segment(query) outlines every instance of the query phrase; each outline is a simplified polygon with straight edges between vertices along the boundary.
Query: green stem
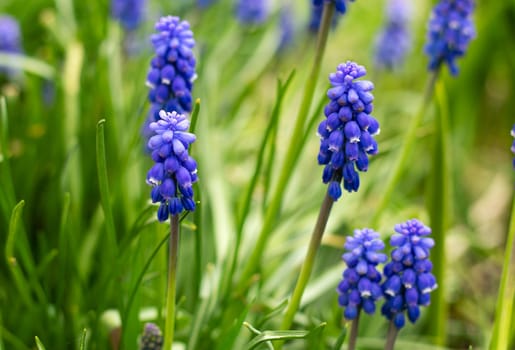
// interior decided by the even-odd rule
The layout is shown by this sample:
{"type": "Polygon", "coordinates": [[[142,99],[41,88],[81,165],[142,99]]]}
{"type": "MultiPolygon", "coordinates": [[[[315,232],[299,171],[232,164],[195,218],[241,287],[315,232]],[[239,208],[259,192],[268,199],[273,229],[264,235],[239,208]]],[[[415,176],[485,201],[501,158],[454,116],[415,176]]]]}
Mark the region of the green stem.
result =
{"type": "Polygon", "coordinates": [[[448,169],[448,164],[449,148],[447,144],[448,126],[447,104],[443,84],[437,84],[436,92],[439,109],[434,121],[435,128],[432,167],[432,176],[429,177],[430,184],[429,201],[430,226],[433,232],[433,237],[436,243],[432,253],[432,258],[434,265],[434,272],[436,280],[438,281],[439,287],[433,294],[433,302],[429,309],[430,328],[430,332],[435,338],[435,343],[442,346],[445,342],[445,339],[448,309],[445,298],[445,268],[446,264],[445,243],[447,224],[450,213],[450,199],[449,195],[450,183],[450,175],[448,169]]]}
{"type": "MultiPolygon", "coordinates": [[[[322,238],[329,216],[334,201],[327,191],[321,206],[317,221],[313,231],[306,255],[296,285],[289,303],[280,329],[283,330],[287,330],[291,327],[293,319],[299,307],[303,293],[307,284],[315,262],[316,254],[321,243],[322,238]]],[[[283,347],[281,342],[276,349],[279,350],[283,347]]]]}
{"type": "Polygon", "coordinates": [[[416,115],[412,118],[403,142],[400,153],[395,164],[392,172],[387,184],[386,184],[384,193],[377,207],[371,223],[371,227],[377,227],[380,219],[387,205],[391,201],[391,197],[401,178],[402,173],[405,169],[406,164],[408,157],[416,139],[417,130],[428,106],[432,99],[434,88],[438,75],[438,71],[435,71],[431,76],[426,87],[424,98],[421,107],[416,115]]]}
{"type": "Polygon", "coordinates": [[[349,338],[348,350],[355,350],[356,346],[358,331],[359,320],[361,312],[361,310],[359,310],[357,316],[351,323],[351,329],[350,333],[349,338]]]}
{"type": "Polygon", "coordinates": [[[334,10],[334,4],[330,2],[325,2],[323,12],[321,25],[318,37],[315,56],[311,72],[307,80],[304,91],[302,100],[297,117],[294,129],[282,168],[280,173],[278,182],[265,215],[264,222],[253,251],[244,269],[240,279],[240,287],[247,285],[247,281],[252,274],[257,270],[273,226],[280,211],[284,193],[298,157],[302,148],[302,142],[306,121],[311,105],[320,70],[323,57],[327,41],[328,34],[334,10]]]}
{"type": "Polygon", "coordinates": [[[166,306],[165,334],[164,347],[163,349],[171,350],[174,336],[175,314],[176,283],[177,259],[178,254],[179,232],[179,215],[176,214],[171,216],[170,222],[171,230],[170,234],[169,249],[168,281],[167,291],[166,306]]]}
{"type": "Polygon", "coordinates": [[[512,259],[515,240],[515,197],[513,202],[509,227],[509,231],[506,243],[505,250],[503,268],[496,308],[496,316],[491,340],[489,350],[508,349],[510,344],[510,333],[514,325],[509,326],[514,314],[515,298],[515,263],[512,259]]]}
{"type": "Polygon", "coordinates": [[[385,350],[393,350],[397,335],[398,334],[398,330],[396,326],[394,325],[393,321],[390,321],[389,326],[386,342],[385,346],[385,350]]]}

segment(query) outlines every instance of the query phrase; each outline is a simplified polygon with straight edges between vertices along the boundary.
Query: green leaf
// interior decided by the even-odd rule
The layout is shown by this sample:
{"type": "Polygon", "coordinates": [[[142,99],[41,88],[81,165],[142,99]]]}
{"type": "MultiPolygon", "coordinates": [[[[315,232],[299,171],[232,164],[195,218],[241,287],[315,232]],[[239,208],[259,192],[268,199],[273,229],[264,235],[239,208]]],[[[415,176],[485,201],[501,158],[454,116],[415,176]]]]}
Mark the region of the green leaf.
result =
{"type": "Polygon", "coordinates": [[[86,348],[86,344],[87,330],[88,329],[84,328],[81,336],[79,346],[79,350],[85,350],[86,348]]]}
{"type": "Polygon", "coordinates": [[[35,336],[35,340],[36,344],[38,350],[46,350],[46,349],[40,340],[37,336],[35,336]]]}
{"type": "Polygon", "coordinates": [[[323,323],[309,331],[303,330],[271,331],[264,331],[250,341],[244,349],[249,350],[256,348],[260,344],[267,342],[280,340],[281,341],[291,340],[298,339],[305,339],[311,336],[317,336],[326,325],[326,323],[323,323]]]}

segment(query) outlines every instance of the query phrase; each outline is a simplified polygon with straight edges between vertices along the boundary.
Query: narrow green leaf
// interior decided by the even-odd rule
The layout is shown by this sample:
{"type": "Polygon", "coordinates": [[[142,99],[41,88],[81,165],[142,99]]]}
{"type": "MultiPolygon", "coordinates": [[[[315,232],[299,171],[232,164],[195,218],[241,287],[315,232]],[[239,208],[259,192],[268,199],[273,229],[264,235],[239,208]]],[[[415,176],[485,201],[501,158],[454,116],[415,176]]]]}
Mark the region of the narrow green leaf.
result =
{"type": "Polygon", "coordinates": [[[104,129],[105,119],[101,119],[97,125],[96,147],[97,159],[97,170],[99,185],[100,195],[105,218],[106,229],[107,233],[107,242],[108,246],[104,248],[104,251],[110,251],[112,256],[116,256],[118,248],[117,245],[116,232],[113,215],[110,203],[110,199],[108,181],[106,160],[105,151],[104,129]]]}
{"type": "Polygon", "coordinates": [[[35,340],[36,344],[38,350],[46,350],[46,349],[40,340],[37,336],[35,336],[35,340]]]}
{"type": "Polygon", "coordinates": [[[10,270],[21,299],[28,307],[32,307],[32,300],[30,296],[30,285],[23,275],[16,258],[14,255],[14,245],[17,239],[17,235],[20,229],[19,226],[20,219],[25,202],[22,199],[14,208],[11,215],[7,239],[5,249],[5,256],[7,264],[10,270]]]}
{"type": "MultiPolygon", "coordinates": [[[[189,132],[194,133],[195,133],[196,128],[198,120],[198,118],[200,110],[200,99],[196,99],[191,116],[191,120],[190,125],[189,132]]],[[[191,149],[190,152],[191,154],[191,149]]]]}
{"type": "Polygon", "coordinates": [[[87,330],[88,329],[84,328],[81,336],[79,346],[79,350],[86,350],[86,344],[87,330]]]}
{"type": "Polygon", "coordinates": [[[55,72],[54,68],[46,63],[40,60],[29,57],[22,54],[4,53],[0,53],[0,65],[6,67],[17,69],[37,75],[46,79],[53,79],[55,72]]]}
{"type": "Polygon", "coordinates": [[[310,336],[314,335],[319,334],[320,330],[325,327],[325,323],[320,324],[320,325],[309,331],[303,330],[272,331],[264,331],[250,341],[245,348],[246,350],[250,350],[255,348],[259,345],[265,342],[274,341],[283,341],[297,339],[305,339],[310,336]]]}

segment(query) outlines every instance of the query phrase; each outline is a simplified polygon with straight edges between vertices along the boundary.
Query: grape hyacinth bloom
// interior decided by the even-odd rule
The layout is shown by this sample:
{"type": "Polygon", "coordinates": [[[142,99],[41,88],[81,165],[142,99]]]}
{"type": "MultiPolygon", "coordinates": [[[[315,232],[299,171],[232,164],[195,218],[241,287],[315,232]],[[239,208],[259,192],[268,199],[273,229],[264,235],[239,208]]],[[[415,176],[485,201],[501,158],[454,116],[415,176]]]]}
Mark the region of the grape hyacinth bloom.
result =
{"type": "MultiPolygon", "coordinates": [[[[313,5],[323,7],[323,3],[326,2],[330,2],[334,3],[335,9],[337,13],[344,14],[346,11],[346,0],[313,0],[313,5]]],[[[354,0],[350,0],[352,1],[354,0]]]]}
{"type": "Polygon", "coordinates": [[[260,24],[266,21],[268,17],[270,11],[270,7],[269,0],[238,0],[236,8],[236,16],[239,21],[244,24],[260,24]]]}
{"type": "MultiPolygon", "coordinates": [[[[308,0],[311,2],[312,9],[310,13],[310,19],[308,27],[309,31],[313,33],[317,33],[320,27],[323,13],[323,1],[316,2],[312,0],[308,0]]],[[[339,19],[344,12],[335,11],[331,20],[331,28],[334,29],[338,25],[339,19]]]]}
{"type": "Polygon", "coordinates": [[[161,350],[163,345],[163,338],[162,333],[158,326],[153,323],[145,323],[143,334],[139,338],[139,345],[138,350],[161,350]]]}
{"type": "Polygon", "coordinates": [[[338,200],[342,193],[341,187],[342,177],[344,189],[350,192],[358,190],[360,182],[358,171],[367,171],[369,162],[368,155],[375,155],[378,151],[377,141],[372,137],[379,133],[379,125],[376,119],[370,114],[373,109],[373,96],[371,92],[374,86],[370,81],[363,80],[359,81],[354,80],[365,75],[366,71],[364,67],[353,62],[349,61],[339,65],[336,72],[330,74],[329,79],[332,85],[327,94],[331,101],[325,108],[324,112],[326,117],[318,126],[318,134],[321,140],[318,161],[319,165],[325,165],[322,177],[323,182],[329,185],[328,193],[334,200],[338,200]]]}
{"type": "Polygon", "coordinates": [[[120,22],[120,23],[126,31],[132,31],[138,28],[142,21],[145,7],[146,3],[146,0],[111,0],[111,14],[113,18],[120,22]]]}
{"type": "Polygon", "coordinates": [[[471,0],[441,0],[434,8],[429,22],[428,31],[428,42],[425,47],[425,51],[428,55],[430,59],[428,69],[435,72],[443,62],[447,64],[452,75],[458,75],[458,70],[455,59],[464,55],[471,39],[475,38],[476,32],[471,17],[472,12],[474,8],[474,2],[471,0]]]}
{"type": "MultiPolygon", "coordinates": [[[[514,124],[511,130],[511,136],[514,137],[514,138],[511,148],[512,153],[514,153],[515,154],[515,124],[514,124]]],[[[515,157],[513,160],[513,166],[515,169],[515,157]]]]}
{"type": "Polygon", "coordinates": [[[180,214],[183,210],[193,211],[195,207],[192,184],[197,181],[197,163],[188,153],[188,148],[196,139],[195,135],[187,132],[190,123],[186,116],[175,111],[170,113],[163,110],[159,113],[160,121],[152,122],[148,127],[156,134],[148,140],[148,147],[151,151],[152,158],[155,162],[154,166],[150,169],[147,175],[147,184],[152,185],[151,198],[153,203],[160,203],[157,216],[159,221],[166,221],[170,215],[180,214]]]}
{"type": "MultiPolygon", "coordinates": [[[[14,18],[3,14],[0,18],[0,52],[3,53],[16,54],[22,52],[21,43],[21,36],[20,27],[18,21],[14,18]]],[[[0,74],[4,73],[8,75],[14,75],[17,71],[13,69],[0,66],[0,74]]]]}
{"type": "Polygon", "coordinates": [[[418,220],[413,219],[395,226],[396,233],[391,237],[390,244],[395,248],[391,253],[392,261],[385,265],[384,272],[386,279],[382,286],[383,291],[386,301],[382,308],[382,314],[388,319],[399,329],[405,325],[405,311],[412,324],[420,317],[420,306],[427,306],[430,302],[430,293],[438,287],[432,271],[432,264],[429,258],[429,251],[434,245],[434,239],[425,236],[431,234],[431,229],[418,220]]]}
{"type": "Polygon", "coordinates": [[[148,128],[149,124],[160,119],[160,111],[183,113],[189,113],[192,109],[192,97],[191,93],[196,75],[196,60],[192,50],[195,45],[193,34],[187,21],[181,21],[178,17],[169,16],[160,18],[155,27],[158,33],[151,36],[151,40],[155,50],[155,55],[152,59],[146,82],[150,89],[148,97],[151,104],[147,121],[144,128],[144,135],[149,137],[153,134],[148,128]]]}
{"type": "Polygon", "coordinates": [[[285,4],[280,11],[280,38],[278,48],[279,52],[284,50],[292,44],[294,37],[295,31],[293,15],[291,6],[285,4]]]}
{"type": "Polygon", "coordinates": [[[375,50],[375,56],[374,58],[376,66],[383,68],[392,69],[402,64],[409,49],[411,40],[408,26],[411,13],[410,3],[406,0],[390,0],[387,6],[387,17],[386,24],[376,39],[375,50]]]}
{"type": "Polygon", "coordinates": [[[348,267],[343,274],[343,279],[338,286],[337,290],[340,295],[338,299],[339,303],[344,309],[344,315],[346,319],[351,320],[356,319],[361,309],[369,314],[373,314],[376,308],[375,303],[383,294],[380,285],[382,277],[381,273],[377,270],[376,266],[380,263],[386,262],[387,256],[381,252],[385,246],[378,233],[370,229],[366,228],[362,230],[355,230],[353,237],[348,237],[344,246],[347,252],[342,257],[348,267]]]}

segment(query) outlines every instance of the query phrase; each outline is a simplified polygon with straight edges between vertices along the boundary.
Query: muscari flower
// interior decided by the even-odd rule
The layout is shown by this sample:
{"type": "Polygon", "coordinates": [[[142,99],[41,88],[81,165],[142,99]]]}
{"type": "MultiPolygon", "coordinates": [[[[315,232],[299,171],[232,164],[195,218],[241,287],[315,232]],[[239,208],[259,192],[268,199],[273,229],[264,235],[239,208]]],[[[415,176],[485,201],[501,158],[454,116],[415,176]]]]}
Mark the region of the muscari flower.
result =
{"type": "Polygon", "coordinates": [[[322,176],[323,182],[329,184],[329,194],[335,201],[341,196],[342,192],[340,185],[343,177],[343,186],[348,192],[357,191],[360,185],[358,171],[367,171],[369,162],[368,155],[375,155],[378,151],[377,143],[373,138],[379,131],[379,125],[376,119],[370,115],[373,109],[373,96],[371,92],[374,86],[369,80],[354,81],[366,74],[365,68],[353,62],[349,61],[339,65],[336,72],[330,74],[329,79],[333,87],[328,90],[327,94],[331,101],[325,108],[324,112],[326,117],[318,126],[318,134],[321,140],[318,161],[319,165],[325,165],[322,176]]]}
{"type": "MultiPolygon", "coordinates": [[[[340,12],[338,13],[343,14],[346,12],[346,0],[313,0],[313,5],[315,6],[319,6],[323,7],[323,3],[326,2],[331,2],[334,4],[336,12],[340,12]]],[[[353,1],[355,0],[350,0],[353,1]]]]}
{"type": "Polygon", "coordinates": [[[196,75],[196,60],[192,50],[195,45],[193,34],[187,21],[181,21],[178,17],[168,16],[160,19],[154,26],[158,33],[151,36],[151,40],[155,50],[155,55],[152,59],[146,82],[150,89],[148,97],[151,103],[149,114],[144,130],[145,136],[150,136],[151,132],[148,128],[149,123],[159,120],[159,114],[162,109],[168,112],[189,113],[192,109],[192,98],[191,93],[196,75]]]}
{"type": "Polygon", "coordinates": [[[386,301],[382,308],[382,313],[387,319],[391,320],[398,329],[402,328],[405,323],[405,311],[412,324],[420,317],[420,306],[427,306],[430,302],[430,293],[437,288],[436,280],[432,272],[432,264],[429,258],[429,251],[434,245],[434,239],[425,236],[431,234],[431,229],[418,220],[413,219],[395,226],[396,233],[391,237],[390,244],[396,248],[390,253],[392,261],[385,265],[384,272],[386,279],[382,286],[383,291],[386,301]]]}
{"type": "Polygon", "coordinates": [[[285,5],[281,8],[280,15],[280,38],[278,48],[278,52],[283,50],[292,44],[294,36],[295,29],[294,27],[294,23],[291,6],[285,5]]]}
{"type": "MultiPolygon", "coordinates": [[[[320,27],[322,18],[323,10],[323,4],[321,1],[319,5],[314,5],[312,0],[308,0],[311,2],[312,9],[310,13],[310,18],[308,26],[309,31],[316,34],[320,27]]],[[[336,11],[333,15],[331,22],[331,28],[333,29],[337,26],[339,19],[342,15],[336,11]]]]}
{"type": "Polygon", "coordinates": [[[111,14],[113,18],[119,21],[126,31],[133,31],[139,26],[142,21],[146,2],[146,0],[111,0],[111,14]]]}
{"type": "MultiPolygon", "coordinates": [[[[514,153],[515,155],[515,140],[514,138],[511,148],[512,153],[514,153]]],[[[514,124],[512,129],[511,130],[511,136],[515,138],[515,124],[514,124]]],[[[513,160],[513,166],[515,169],[515,157],[513,160]]]]}
{"type": "Polygon", "coordinates": [[[192,184],[197,181],[197,163],[188,153],[188,148],[196,139],[194,134],[187,132],[190,123],[186,116],[174,111],[170,113],[163,110],[159,114],[160,120],[150,123],[149,128],[156,134],[148,140],[148,146],[155,164],[148,172],[146,183],[152,186],[151,197],[153,203],[160,203],[157,215],[159,221],[166,221],[170,215],[180,214],[183,210],[193,211],[195,207],[192,184]]]}
{"type": "Polygon", "coordinates": [[[139,345],[138,350],[161,350],[163,345],[163,336],[161,331],[158,326],[153,323],[145,323],[143,334],[139,337],[139,345]]]}
{"type": "Polygon", "coordinates": [[[211,5],[214,1],[215,0],[197,0],[197,3],[199,7],[204,8],[205,8],[211,5]]]}
{"type": "Polygon", "coordinates": [[[470,40],[474,38],[476,34],[471,15],[474,8],[474,4],[472,0],[441,0],[434,8],[429,22],[428,31],[428,42],[425,47],[425,51],[429,56],[430,60],[429,65],[429,70],[436,71],[444,62],[448,65],[451,72],[454,76],[458,74],[458,69],[455,61],[457,57],[463,56],[469,44],[470,40]]]}
{"type": "MultiPolygon", "coordinates": [[[[18,21],[14,18],[10,16],[4,15],[0,17],[0,52],[6,53],[10,53],[14,54],[22,52],[21,43],[21,36],[20,27],[18,21]]],[[[0,74],[5,73],[12,76],[16,71],[11,68],[1,67],[0,65],[0,74]]]]}
{"type": "Polygon", "coordinates": [[[386,24],[383,29],[379,34],[376,40],[375,49],[375,64],[379,67],[384,67],[390,69],[398,66],[402,63],[409,48],[411,39],[409,34],[408,25],[411,9],[407,0],[390,0],[387,7],[387,19],[386,24]]]}
{"type": "Polygon", "coordinates": [[[355,230],[353,237],[348,237],[344,246],[347,251],[342,257],[348,267],[343,274],[343,279],[338,286],[337,290],[340,295],[338,299],[339,303],[344,309],[344,315],[346,319],[351,320],[356,318],[362,308],[367,314],[373,314],[376,308],[375,303],[383,294],[380,285],[382,276],[376,267],[379,263],[383,263],[387,260],[387,256],[381,252],[385,246],[380,238],[378,233],[370,229],[366,228],[362,230],[355,230]]]}
{"type": "Polygon", "coordinates": [[[238,0],[236,8],[236,16],[238,20],[242,23],[247,24],[259,24],[264,22],[268,17],[270,11],[270,7],[269,0],[238,0]]]}

